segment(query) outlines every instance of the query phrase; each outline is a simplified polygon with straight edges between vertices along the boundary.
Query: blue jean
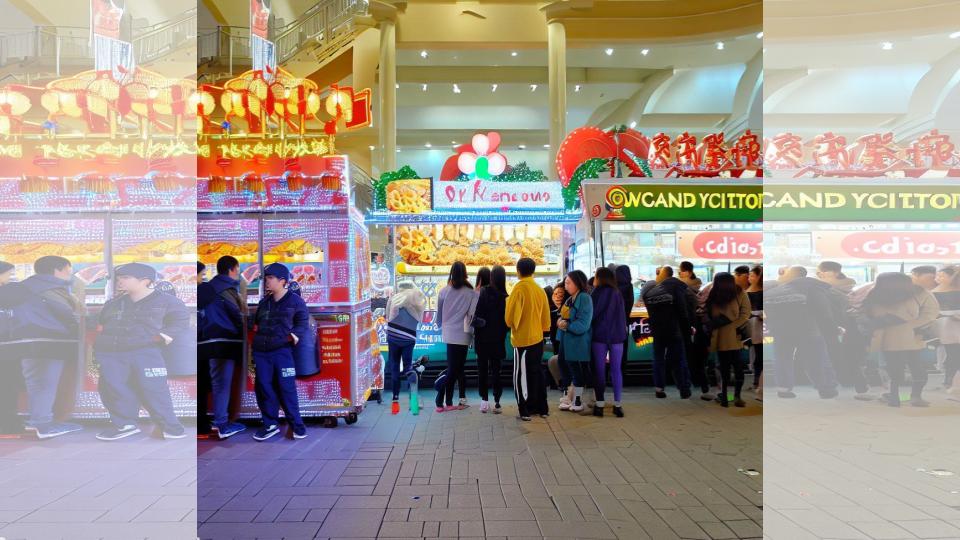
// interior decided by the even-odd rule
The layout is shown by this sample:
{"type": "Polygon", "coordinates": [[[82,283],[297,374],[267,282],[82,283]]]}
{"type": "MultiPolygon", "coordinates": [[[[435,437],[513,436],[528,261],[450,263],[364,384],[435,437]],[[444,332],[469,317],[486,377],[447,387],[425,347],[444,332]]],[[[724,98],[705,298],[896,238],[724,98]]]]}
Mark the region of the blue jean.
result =
{"type": "Polygon", "coordinates": [[[255,372],[255,389],[258,406],[261,411],[263,426],[279,425],[279,409],[282,407],[289,424],[295,427],[303,427],[304,423],[300,415],[295,376],[295,369],[291,346],[286,346],[276,350],[267,352],[254,352],[255,372]]]}
{"type": "Polygon", "coordinates": [[[415,341],[411,341],[407,344],[398,344],[394,342],[388,341],[388,360],[390,367],[391,380],[393,396],[393,400],[398,400],[401,386],[401,361],[404,369],[408,369],[412,362],[412,358],[415,345],[415,341]]]}
{"type": "Polygon", "coordinates": [[[234,359],[209,359],[209,370],[213,400],[213,425],[220,426],[229,422],[228,410],[235,367],[238,361],[234,359]]]}
{"type": "Polygon", "coordinates": [[[111,422],[117,427],[137,424],[141,403],[154,420],[164,428],[181,426],[175,414],[167,380],[167,372],[162,354],[156,347],[125,352],[96,352],[96,358],[100,366],[99,390],[103,404],[110,414],[111,422]]]}
{"type": "Polygon", "coordinates": [[[820,334],[803,336],[790,334],[775,337],[775,364],[776,382],[779,387],[791,390],[795,385],[795,376],[796,362],[799,362],[801,367],[816,388],[820,391],[828,391],[835,390],[838,384],[835,371],[832,364],[824,338],[820,334]]]}
{"type": "Polygon", "coordinates": [[[691,387],[689,369],[686,357],[686,348],[682,337],[665,338],[656,336],[653,340],[653,364],[654,386],[660,389],[666,388],[666,372],[668,364],[673,374],[675,383],[681,392],[689,392],[691,387]]]}
{"type": "Polygon", "coordinates": [[[53,410],[62,373],[64,369],[65,361],[57,359],[21,359],[21,365],[27,393],[30,418],[28,423],[35,426],[52,422],[54,417],[53,410]]]}

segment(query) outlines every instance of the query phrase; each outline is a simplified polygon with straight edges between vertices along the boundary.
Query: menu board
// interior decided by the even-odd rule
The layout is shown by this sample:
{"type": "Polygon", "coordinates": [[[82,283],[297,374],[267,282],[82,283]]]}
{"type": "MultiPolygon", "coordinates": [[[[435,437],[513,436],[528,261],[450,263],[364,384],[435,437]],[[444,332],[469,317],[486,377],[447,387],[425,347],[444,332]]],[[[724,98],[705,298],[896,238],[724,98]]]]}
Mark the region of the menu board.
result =
{"type": "Polygon", "coordinates": [[[96,304],[104,303],[106,285],[105,224],[103,219],[22,219],[0,221],[0,260],[14,264],[16,279],[21,281],[33,274],[33,263],[42,256],[55,255],[67,258],[72,264],[74,272],[86,281],[95,280],[86,287],[86,301],[96,304]]]}
{"type": "Polygon", "coordinates": [[[460,261],[469,266],[490,266],[499,264],[506,267],[513,266],[520,258],[527,257],[534,259],[538,265],[560,265],[561,226],[557,225],[524,224],[512,225],[486,224],[436,224],[415,226],[397,226],[395,232],[398,259],[411,271],[418,267],[429,267],[432,273],[434,267],[449,267],[453,262],[460,261]]]}
{"type": "Polygon", "coordinates": [[[134,262],[148,264],[156,269],[162,280],[170,282],[174,286],[178,298],[188,304],[196,304],[197,220],[192,217],[168,217],[147,219],[116,219],[112,221],[113,233],[112,244],[113,260],[116,265],[134,262]]]}
{"type": "Polygon", "coordinates": [[[240,264],[241,274],[248,282],[247,293],[248,302],[255,303],[259,302],[260,273],[259,254],[259,222],[255,219],[218,219],[214,220],[201,220],[197,221],[198,260],[207,266],[205,274],[206,279],[211,279],[216,273],[216,263],[222,256],[234,256],[240,264]]]}

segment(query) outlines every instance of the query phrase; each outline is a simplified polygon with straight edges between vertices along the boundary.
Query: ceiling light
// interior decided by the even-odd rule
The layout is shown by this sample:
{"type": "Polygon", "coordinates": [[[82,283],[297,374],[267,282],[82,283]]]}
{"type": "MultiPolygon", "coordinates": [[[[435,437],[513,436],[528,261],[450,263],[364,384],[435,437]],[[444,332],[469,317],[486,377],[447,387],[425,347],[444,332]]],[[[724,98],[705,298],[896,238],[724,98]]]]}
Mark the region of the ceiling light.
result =
{"type": "Polygon", "coordinates": [[[498,88],[498,84],[492,84],[491,88],[491,92],[496,92],[498,88]]]}
{"type": "Polygon", "coordinates": [[[575,92],[580,92],[581,88],[581,85],[577,84],[576,86],[575,84],[575,92]]]}
{"type": "Polygon", "coordinates": [[[610,48],[608,48],[604,51],[607,56],[612,56],[614,52],[614,49],[610,48]]]}
{"type": "Polygon", "coordinates": [[[454,84],[453,87],[453,92],[456,94],[460,94],[461,92],[461,90],[458,84],[454,84]]]}
{"type": "Polygon", "coordinates": [[[762,39],[764,34],[763,31],[756,33],[756,38],[758,39],[762,39]]]}
{"type": "Polygon", "coordinates": [[[629,125],[630,128],[632,129],[636,127],[637,126],[637,122],[635,121],[631,121],[629,125]]]}
{"type": "Polygon", "coordinates": [[[421,86],[422,91],[426,92],[427,90],[428,85],[426,84],[422,84],[422,88],[421,86]]]}
{"type": "Polygon", "coordinates": [[[420,57],[425,59],[429,56],[427,51],[426,50],[422,50],[420,53],[420,57]]]}
{"type": "Polygon", "coordinates": [[[550,145],[549,144],[545,144],[544,143],[543,148],[549,149],[550,147],[550,145]]]}
{"type": "Polygon", "coordinates": [[[518,144],[518,149],[523,150],[525,150],[527,145],[521,144],[519,146],[518,144]]]}
{"type": "Polygon", "coordinates": [[[368,147],[370,151],[373,151],[375,148],[375,146],[371,145],[368,147]]]}
{"type": "Polygon", "coordinates": [[[724,43],[722,42],[717,42],[716,45],[716,49],[719,50],[724,50],[724,43]]]}
{"type": "Polygon", "coordinates": [[[960,31],[959,31],[949,34],[949,38],[952,39],[960,38],[960,31]]]}
{"type": "Polygon", "coordinates": [[[400,153],[401,151],[402,150],[398,147],[396,150],[397,153],[400,153]]]}
{"type": "Polygon", "coordinates": [[[882,50],[892,50],[893,48],[893,43],[891,42],[882,42],[881,45],[882,50]]]}
{"type": "Polygon", "coordinates": [[[512,51],[511,53],[511,57],[516,57],[518,56],[518,52],[516,51],[512,51]]]}
{"type": "Polygon", "coordinates": [[[640,51],[641,53],[641,55],[646,56],[649,54],[649,49],[648,49],[645,48],[640,51]]]}
{"type": "Polygon", "coordinates": [[[400,87],[400,85],[399,84],[395,84],[395,89],[399,89],[400,87]]]}
{"type": "Polygon", "coordinates": [[[537,89],[538,85],[534,84],[531,84],[530,86],[530,90],[531,92],[535,92],[537,89]]]}
{"type": "Polygon", "coordinates": [[[453,145],[457,145],[457,142],[455,141],[451,141],[452,146],[453,145]]]}
{"type": "Polygon", "coordinates": [[[431,148],[432,147],[431,143],[427,142],[423,145],[427,148],[431,148]]]}

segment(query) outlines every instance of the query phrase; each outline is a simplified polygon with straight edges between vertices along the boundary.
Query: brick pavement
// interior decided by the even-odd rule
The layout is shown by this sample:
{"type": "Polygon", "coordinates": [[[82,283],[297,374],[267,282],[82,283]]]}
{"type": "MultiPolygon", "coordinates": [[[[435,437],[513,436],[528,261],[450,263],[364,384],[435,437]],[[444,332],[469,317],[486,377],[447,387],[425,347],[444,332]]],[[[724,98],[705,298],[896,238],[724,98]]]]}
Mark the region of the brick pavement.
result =
{"type": "Polygon", "coordinates": [[[925,391],[925,398],[934,404],[928,410],[908,407],[893,409],[879,403],[854,401],[848,390],[838,400],[818,400],[814,391],[803,391],[797,400],[768,399],[764,411],[764,534],[771,540],[802,540],[820,538],[847,539],[874,539],[960,538],[960,403],[948,400],[942,391],[925,391]],[[951,471],[953,476],[933,476],[924,472],[936,469],[951,471]]]}
{"type": "Polygon", "coordinates": [[[94,436],[104,425],[96,425],[82,432],[42,441],[30,438],[0,440],[0,538],[6,540],[25,539],[36,540],[59,539],[80,540],[105,538],[123,540],[142,538],[165,539],[194,538],[196,530],[196,444],[193,436],[178,440],[153,439],[143,434],[110,443],[96,440],[94,436]]]}
{"type": "Polygon", "coordinates": [[[724,409],[698,400],[654,399],[649,389],[628,389],[625,398],[626,418],[581,416],[557,411],[549,418],[520,423],[509,391],[504,397],[505,415],[481,414],[476,405],[465,411],[437,414],[425,408],[419,417],[389,414],[389,405],[372,404],[355,425],[328,429],[313,426],[306,440],[279,439],[257,444],[248,433],[223,442],[202,440],[198,448],[199,537],[206,538],[582,538],[662,539],[757,538],[761,536],[761,477],[741,474],[738,469],[761,469],[761,406],[751,399],[747,409],[724,409]]]}

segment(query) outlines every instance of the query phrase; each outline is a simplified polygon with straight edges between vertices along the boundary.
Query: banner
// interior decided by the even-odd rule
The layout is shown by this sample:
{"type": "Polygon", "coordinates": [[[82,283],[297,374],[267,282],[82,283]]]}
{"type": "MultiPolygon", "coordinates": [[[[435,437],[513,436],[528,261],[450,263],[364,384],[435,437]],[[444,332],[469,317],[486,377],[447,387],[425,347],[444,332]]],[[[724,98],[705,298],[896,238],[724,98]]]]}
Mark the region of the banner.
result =
{"type": "Polygon", "coordinates": [[[265,80],[270,81],[274,79],[277,67],[275,45],[269,38],[269,29],[272,0],[250,0],[250,42],[252,62],[252,70],[261,71],[265,80]]]}
{"type": "Polygon", "coordinates": [[[110,71],[117,82],[124,82],[129,78],[135,67],[132,43],[121,40],[120,31],[120,26],[125,10],[125,0],[91,0],[90,7],[90,17],[91,39],[93,49],[96,71],[110,71]]]}
{"type": "Polygon", "coordinates": [[[590,183],[583,186],[587,210],[592,220],[657,221],[705,221],[758,222],[763,216],[761,186],[756,184],[726,185],[694,185],[590,183]]]}
{"type": "Polygon", "coordinates": [[[955,186],[892,184],[868,184],[870,185],[815,186],[764,185],[763,201],[766,220],[785,221],[907,221],[954,222],[960,220],[960,194],[955,186]]]}
{"type": "Polygon", "coordinates": [[[960,234],[956,231],[943,232],[921,231],[870,231],[848,232],[829,231],[825,232],[817,231],[814,235],[814,251],[820,256],[825,258],[869,260],[916,261],[936,262],[940,263],[960,260],[960,234]]]}

